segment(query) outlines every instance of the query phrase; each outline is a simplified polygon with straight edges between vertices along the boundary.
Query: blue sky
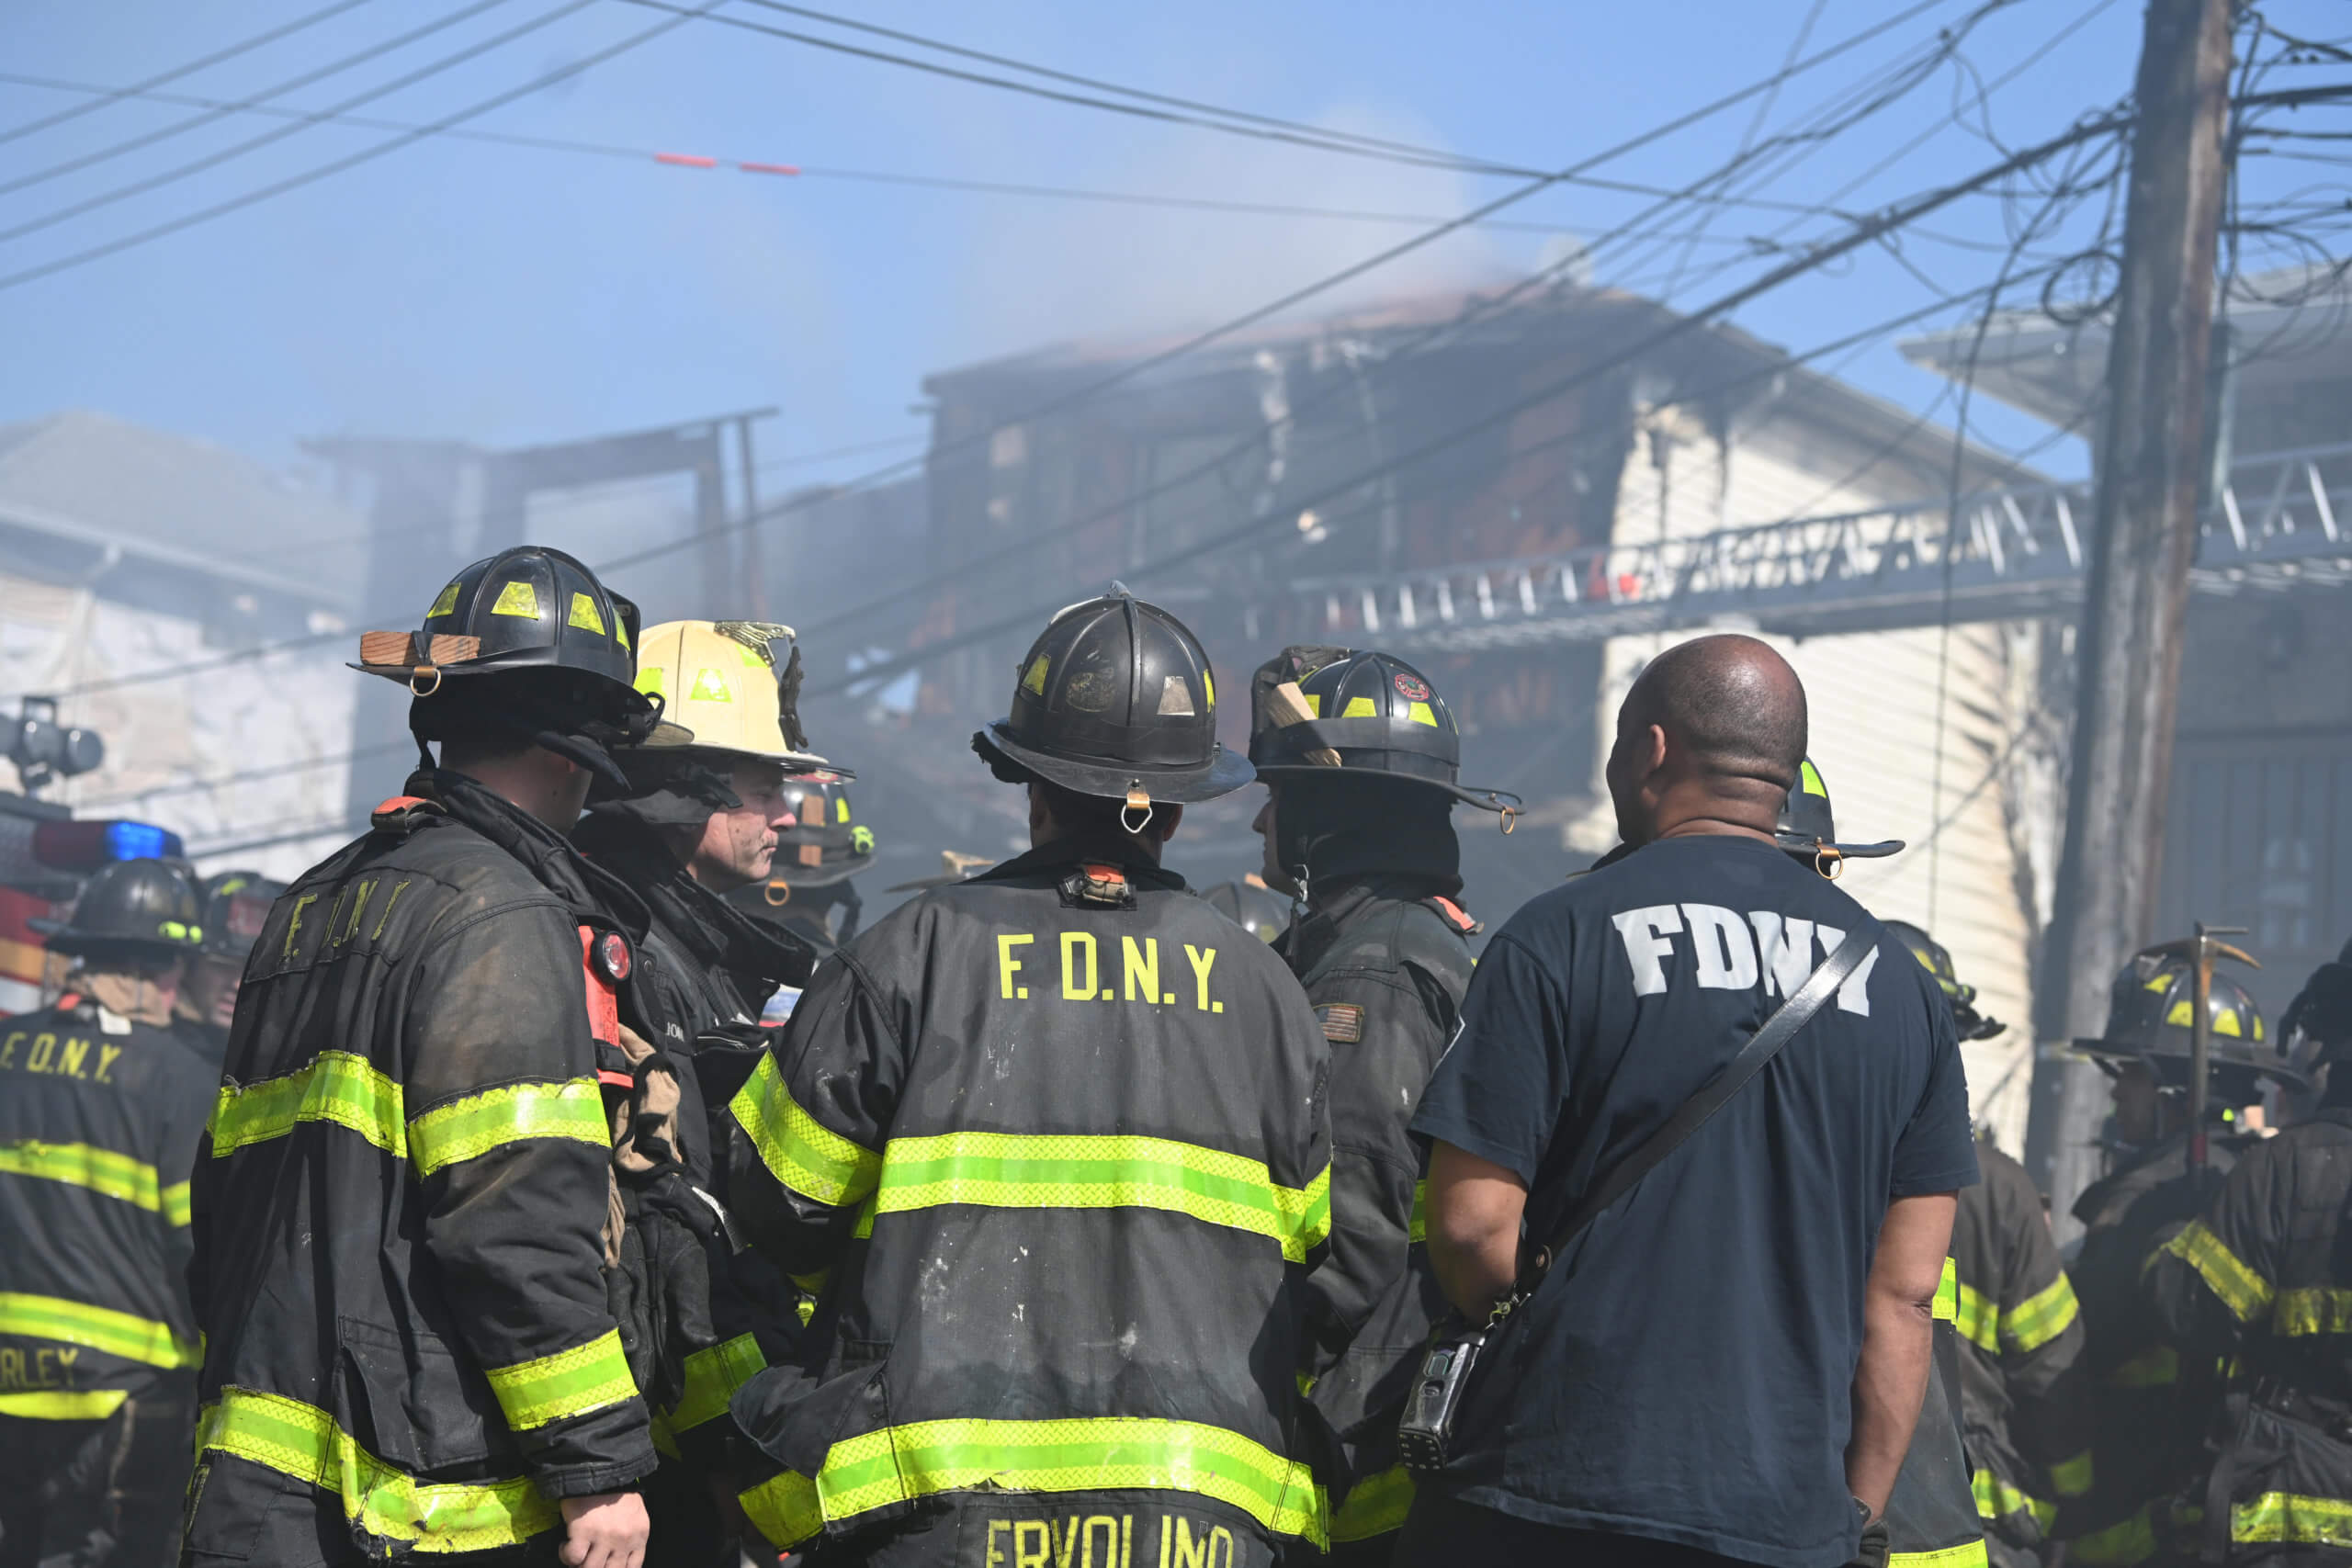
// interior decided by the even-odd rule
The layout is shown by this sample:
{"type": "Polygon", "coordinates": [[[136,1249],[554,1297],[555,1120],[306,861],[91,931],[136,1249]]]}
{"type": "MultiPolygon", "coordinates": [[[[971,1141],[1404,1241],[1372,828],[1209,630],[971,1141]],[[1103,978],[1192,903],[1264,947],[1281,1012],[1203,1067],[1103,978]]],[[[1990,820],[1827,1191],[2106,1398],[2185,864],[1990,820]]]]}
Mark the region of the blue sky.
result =
{"type": "MultiPolygon", "coordinates": [[[[1413,233],[1411,225],[1166,210],[741,172],[435,139],[206,225],[0,292],[0,420],[91,407],[291,464],[300,435],[329,433],[468,438],[492,446],[566,438],[775,403],[763,459],[919,436],[924,373],[1067,336],[1165,333],[1244,310],[1413,233]]],[[[1683,4],[1306,3],[1121,6],[1035,0],[990,7],[868,4],[855,16],[1115,82],[1522,164],[1560,166],[1769,74],[1804,28],[1816,50],[1891,14],[1893,0],[1683,0],[1683,4]]],[[[1023,97],[697,21],[471,123],[483,130],[805,166],[1425,215],[1452,216],[1510,182],[1324,153],[1023,97]]],[[[2043,60],[1990,96],[1989,129],[2010,147],[2047,135],[2128,90],[2141,22],[2134,0],[2023,0],[1983,22],[1965,45],[1974,81],[1993,78],[2078,22],[2043,60]]],[[[11,72],[119,87],[313,8],[312,0],[190,6],[124,0],[106,6],[8,6],[0,17],[0,59],[11,72]]],[[[1976,87],[1951,67],[1770,183],[1771,199],[1815,202],[1922,130],[1933,135],[1839,202],[1858,211],[1976,170],[2001,154],[1951,113],[1976,87]]],[[[1757,301],[1736,320],[1763,338],[1803,350],[1994,275],[1991,252],[1917,237],[1898,259],[1879,252],[1757,301]]],[[[319,124],[257,152],[0,244],[0,276],[126,234],[385,140],[385,132],[319,124]]],[[[507,90],[663,20],[630,0],[600,0],[356,112],[422,122],[507,90]]],[[[232,100],[460,8],[370,0],[321,26],[163,90],[232,100]]],[[[0,231],[172,168],[285,122],[232,116],[224,123],[0,196],[0,231]]],[[[1544,232],[1468,231],[1384,270],[1333,301],[1518,276],[1546,254],[1544,232]]],[[[128,101],[0,145],[0,185],[190,115],[185,107],[128,101]]],[[[314,110],[556,9],[554,0],[504,0],[465,24],[281,100],[314,110]]],[[[1951,0],[1835,64],[1792,80],[1769,107],[1767,135],[1967,13],[1951,0]]],[[[1595,172],[1675,185],[1729,156],[1751,124],[1752,101],[1595,172]]],[[[1639,197],[1556,188],[1521,204],[1512,217],[1589,236],[1640,210],[1639,197]]],[[[1943,389],[1882,340],[1832,364],[1869,390],[1919,409],[1943,389]]],[[[1790,219],[1740,210],[1692,248],[1683,282],[1790,219]]],[[[1978,198],[1930,223],[1946,239],[1995,246],[2006,239],[2003,205],[1978,198]]],[[[0,82],[0,130],[78,101],[75,94],[0,82]]],[[[1678,249],[1611,253],[1600,277],[1660,288],[1678,249]]],[[[789,468],[788,480],[850,477],[911,446],[789,468]]],[[[2269,6],[2279,25],[2329,31],[2327,0],[2269,6]]],[[[2030,441],[2040,427],[1978,404],[1996,440],[2030,441]]],[[[1705,299],[1767,265],[1748,260],[1679,300],[1705,299]]],[[[724,15],[826,30],[736,0],[724,15]]],[[[2300,186],[2329,177],[2316,166],[2265,178],[2300,186]]],[[[2057,446],[2044,463],[2078,471],[2080,450],[2057,446]]],[[[1798,218],[1799,238],[1837,225],[1798,218]]]]}

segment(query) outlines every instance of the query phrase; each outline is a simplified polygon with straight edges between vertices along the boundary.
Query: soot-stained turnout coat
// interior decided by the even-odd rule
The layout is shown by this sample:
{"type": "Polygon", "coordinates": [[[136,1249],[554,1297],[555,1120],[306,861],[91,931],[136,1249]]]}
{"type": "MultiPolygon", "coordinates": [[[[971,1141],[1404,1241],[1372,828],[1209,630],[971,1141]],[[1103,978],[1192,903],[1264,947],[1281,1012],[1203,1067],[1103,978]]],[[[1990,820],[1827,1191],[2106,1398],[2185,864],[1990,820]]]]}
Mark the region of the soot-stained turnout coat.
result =
{"type": "Polygon", "coordinates": [[[792,1273],[832,1268],[814,1324],[823,1353],[804,1373],[763,1372],[735,1398],[735,1420],[776,1469],[744,1495],[752,1518],[781,1547],[809,1540],[864,1562],[1041,1562],[1048,1541],[1075,1563],[1116,1547],[1119,1561],[1265,1564],[1279,1540],[1324,1538],[1323,1495],[1294,1439],[1307,1272],[1324,1258],[1329,1224],[1329,1050],[1306,998],[1276,956],[1120,840],[1060,840],[908,904],[822,964],[774,1052],[736,1097],[735,1196],[737,1215],[792,1273]]]}
{"type": "Polygon", "coordinates": [[[196,1312],[209,1337],[187,1554],[254,1554],[285,1514],[313,1517],[321,1492],[340,1503],[356,1557],[510,1547],[558,1528],[560,1499],[628,1488],[656,1467],[648,1419],[609,1304],[603,1253],[613,1148],[598,1077],[598,1042],[616,1032],[616,991],[584,955],[643,932],[643,906],[551,830],[461,774],[426,770],[375,814],[373,830],[298,880],[275,906],[248,963],[220,1095],[194,1176],[196,1312]]]}
{"type": "Polygon", "coordinates": [[[1306,991],[1332,1052],[1332,1251],[1308,1284],[1315,1309],[1308,1362],[1311,1404],[1340,1441],[1344,1471],[1331,1478],[1333,1551],[1342,1556],[1383,1552],[1409,1511],[1413,1483],[1395,1453],[1395,1427],[1432,1325],[1446,1307],[1427,1259],[1421,1224],[1422,1155],[1406,1129],[1431,1071],[1452,1036],[1474,965],[1465,938],[1476,923],[1448,897],[1461,888],[1458,877],[1375,872],[1348,878],[1315,904],[1274,945],[1306,991]]]}

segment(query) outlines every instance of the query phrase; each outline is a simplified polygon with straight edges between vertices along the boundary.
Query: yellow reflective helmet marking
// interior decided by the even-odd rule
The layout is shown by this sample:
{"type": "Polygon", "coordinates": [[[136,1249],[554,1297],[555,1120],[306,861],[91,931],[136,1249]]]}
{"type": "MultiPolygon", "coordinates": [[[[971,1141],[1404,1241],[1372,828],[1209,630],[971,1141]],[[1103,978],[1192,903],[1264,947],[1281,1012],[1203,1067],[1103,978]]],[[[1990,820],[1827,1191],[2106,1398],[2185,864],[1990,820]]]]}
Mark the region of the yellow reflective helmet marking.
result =
{"type": "Polygon", "coordinates": [[[1814,763],[1808,758],[1801,761],[1799,786],[1803,793],[1826,798],[1826,785],[1814,763]]]}
{"type": "Polygon", "coordinates": [[[1441,728],[1430,703],[1423,701],[1414,701],[1409,704],[1408,714],[1408,720],[1433,728],[1441,728]]]}
{"type": "Polygon", "coordinates": [[[1358,696],[1348,700],[1340,717],[1376,717],[1374,702],[1368,697],[1358,696]]]}
{"type": "Polygon", "coordinates": [[[848,824],[851,820],[851,809],[845,795],[836,798],[837,819],[840,824],[848,824]]]}
{"type": "Polygon", "coordinates": [[[662,667],[656,665],[648,665],[639,669],[634,682],[635,688],[640,693],[657,695],[665,694],[666,673],[662,667]]]}
{"type": "Polygon", "coordinates": [[[686,700],[694,702],[732,703],[733,697],[722,671],[707,667],[700,669],[686,700]]]}
{"type": "Polygon", "coordinates": [[[508,582],[503,587],[492,608],[492,615],[537,619],[539,614],[535,591],[529,582],[518,580],[508,582]]]}
{"type": "Polygon", "coordinates": [[[603,635],[605,629],[594,600],[586,593],[575,592],[571,596],[569,622],[571,626],[603,635]]]}
{"type": "Polygon", "coordinates": [[[1046,694],[1046,682],[1050,668],[1050,659],[1046,655],[1040,654],[1031,663],[1023,676],[1021,684],[1023,688],[1041,697],[1046,694]]]}
{"type": "Polygon", "coordinates": [[[458,583],[453,580],[441,592],[427,613],[427,620],[451,615],[456,606],[458,592],[458,583]]]}

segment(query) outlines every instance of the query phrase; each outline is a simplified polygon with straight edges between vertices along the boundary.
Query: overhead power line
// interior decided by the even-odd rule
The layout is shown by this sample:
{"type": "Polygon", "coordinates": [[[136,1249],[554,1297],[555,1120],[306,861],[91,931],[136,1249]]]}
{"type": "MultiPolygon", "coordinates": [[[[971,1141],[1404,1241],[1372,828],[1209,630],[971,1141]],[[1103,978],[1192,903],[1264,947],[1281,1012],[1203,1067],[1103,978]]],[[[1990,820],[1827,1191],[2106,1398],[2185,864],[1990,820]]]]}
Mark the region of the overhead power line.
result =
{"type": "MultiPolygon", "coordinates": [[[[1543,190],[1677,132],[1850,51],[1939,5],[1943,0],[1917,0],[1913,6],[1758,82],[1718,98],[1557,171],[1531,181],[1454,219],[1250,311],[1125,367],[1110,376],[1049,400],[1013,418],[933,449],[933,460],[961,450],[976,450],[1001,429],[1084,401],[1352,280],[1492,215],[1543,190]]],[[[867,476],[859,484],[875,484],[910,471],[912,465],[898,464],[867,476]]],[[[675,545],[637,553],[607,565],[613,570],[667,553],[675,545]]],[[[695,538],[716,536],[753,524],[741,522],[705,531],[695,538]]],[[[1973,14],[1980,17],[2014,0],[1988,0],[1973,14]]],[[[758,514],[768,519],[792,510],[789,506],[758,514]]]]}
{"type": "MultiPolygon", "coordinates": [[[[532,19],[290,123],[164,171],[95,195],[0,231],[0,242],[13,241],[126,199],[163,188],[309,130],[328,117],[372,102],[447,71],[589,7],[597,0],[568,0],[532,19]]],[[[480,0],[465,16],[490,8],[506,0],[480,0]]]]}
{"type": "Polygon", "coordinates": [[[122,97],[136,96],[181,79],[281,39],[366,4],[368,0],[338,0],[334,4],[112,93],[102,99],[74,106],[0,131],[0,145],[82,117],[122,97]]]}
{"type": "MultiPolygon", "coordinates": [[[[702,13],[697,11],[669,18],[617,42],[541,74],[526,83],[378,144],[189,213],[74,254],[0,276],[0,290],[6,290],[120,253],[338,175],[498,108],[628,52],[677,28],[702,13]]],[[[576,0],[563,9],[572,11],[595,0],[576,0]]],[[[708,0],[705,11],[728,0],[708,0]]]]}
{"type": "MultiPolygon", "coordinates": [[[[1609,370],[1645,355],[1798,276],[1815,270],[1917,218],[2097,136],[2113,135],[2130,120],[2120,113],[2100,116],[1958,181],[1852,226],[1849,232],[1779,266],[1659,329],[1603,361],[1585,367],[1407,451],[1367,467],[1295,503],[1308,510],[1341,500],[1368,482],[1413,465],[1589,382],[1609,370]]],[[[949,651],[1017,630],[1054,606],[1025,607],[1020,612],[867,666],[854,674],[808,688],[809,696],[830,694],[900,673],[949,651]]],[[[1125,569],[1122,575],[1136,580],[1271,531],[1265,520],[1253,518],[1158,559],[1125,569]]],[[[1937,301],[1930,309],[1947,308],[1949,299],[1937,301]]]]}
{"type": "MultiPolygon", "coordinates": [[[[1384,221],[1435,223],[1437,217],[1236,201],[815,164],[780,160],[707,156],[569,138],[456,127],[432,133],[443,139],[691,168],[721,167],[763,175],[1063,199],[1384,221]]],[[[417,122],[367,115],[323,113],[248,100],[228,100],[188,94],[131,90],[48,75],[0,71],[0,83],[75,93],[137,96],[146,100],[252,115],[404,132],[423,129],[417,122]]],[[[1704,194],[1679,197],[1694,204],[1806,216],[1851,218],[1830,205],[1704,194]]],[[[1560,182],[1566,186],[1654,197],[1679,196],[1663,186],[1581,175],[1560,182]]],[[[1534,232],[1558,232],[1569,226],[1556,223],[1499,221],[1480,227],[1534,232]]],[[[1953,243],[1967,243],[1954,237],[1937,236],[1953,243]]]]}
{"type": "MultiPolygon", "coordinates": [[[[238,101],[209,105],[207,111],[0,183],[0,195],[6,195],[80,171],[220,120],[230,113],[258,108],[285,95],[372,61],[501,5],[510,0],[478,0],[478,3],[396,37],[294,76],[238,101]]],[[[310,121],[313,118],[296,111],[287,117],[310,121]]],[[[141,89],[137,96],[155,96],[141,89]]]]}
{"type": "MultiPolygon", "coordinates": [[[[1577,178],[1604,164],[1764,92],[1779,84],[1844,54],[1941,3],[1938,0],[1919,0],[1913,6],[1769,76],[1586,158],[1555,175],[1533,182],[1497,202],[1490,202],[1425,234],[1371,258],[1164,352],[1128,366],[1110,377],[971,434],[933,447],[926,458],[943,458],[981,446],[1004,426],[1035,419],[1057,408],[1098,396],[1102,391],[1355,276],[1541,188],[1548,182],[1577,178]]],[[[815,498],[765,509],[743,520],[599,565],[595,570],[605,573],[663,555],[702,539],[791,514],[836,495],[869,490],[894,478],[918,470],[925,458],[888,465],[815,498]]],[[[325,637],[297,638],[191,665],[161,668],[96,682],[58,694],[71,696],[123,685],[171,679],[280,650],[312,646],[325,637]]],[[[466,111],[358,156],[371,156],[484,111],[501,99],[466,111]]],[[[1968,17],[1963,28],[2014,0],[1985,0],[1968,17]]],[[[185,220],[190,222],[267,197],[282,185],[185,220]]],[[[674,17],[619,47],[628,47],[691,18],[674,17]]],[[[21,274],[0,279],[0,290],[37,275],[21,274]]],[[[1937,51],[1948,51],[1954,33],[1947,28],[1937,51]]],[[[504,97],[515,96],[545,85],[545,78],[504,97]]],[[[563,74],[596,62],[594,59],[566,68],[563,74]]],[[[313,171],[308,178],[322,177],[329,170],[313,171]]],[[[75,264],[73,257],[47,270],[75,264]]]]}

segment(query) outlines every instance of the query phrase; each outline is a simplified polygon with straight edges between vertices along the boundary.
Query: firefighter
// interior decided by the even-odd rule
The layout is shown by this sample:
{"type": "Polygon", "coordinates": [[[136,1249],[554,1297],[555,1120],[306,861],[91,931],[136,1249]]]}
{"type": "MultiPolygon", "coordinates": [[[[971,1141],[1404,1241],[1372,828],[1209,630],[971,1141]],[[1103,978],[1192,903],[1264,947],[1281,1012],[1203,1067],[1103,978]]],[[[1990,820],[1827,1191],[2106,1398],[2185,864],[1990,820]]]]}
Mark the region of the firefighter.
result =
{"type": "MultiPolygon", "coordinates": [[[[2052,1236],[2041,1194],[2018,1162],[1979,1138],[1980,1183],[1960,1193],[1953,1235],[1962,1417],[1976,1509],[1984,1523],[1991,1557],[2003,1568],[2031,1568],[2062,1502],[2086,1494],[2093,1478],[2090,1396],[2078,1305],[2052,1236]]],[[[2007,1026],[1978,1011],[1975,988],[1960,980],[1949,952],[1921,928],[1898,920],[1885,923],[1935,979],[1951,1006],[1962,1043],[1996,1038],[2007,1026]]]]}
{"type": "Polygon", "coordinates": [[[786,791],[788,817],[780,825],[773,871],[763,886],[738,893],[736,902],[754,913],[786,927],[823,953],[830,953],[857,934],[864,905],[854,879],[871,867],[877,841],[870,827],[857,820],[848,785],[853,775],[842,771],[818,770],[790,781],[786,791]]]}
{"type": "Polygon", "coordinates": [[[1395,1454],[1396,1427],[1430,1328],[1446,1308],[1419,1238],[1422,1156],[1406,1127],[1437,1059],[1453,1035],[1473,964],[1466,939],[1478,927],[1456,901],[1463,889],[1452,810],[1459,801],[1507,814],[1518,800],[1458,785],[1459,736],[1452,712],[1419,671],[1385,653],[1292,646],[1253,677],[1251,761],[1269,795],[1253,825],[1263,840],[1265,886],[1294,897],[1302,912],[1273,945],[1304,987],[1332,1049],[1333,1227],[1331,1258],[1310,1281],[1314,1335],[1306,1367],[1314,1408],[1338,1438],[1348,1462],[1332,1485],[1332,1558],[1348,1562],[1386,1562],[1413,1499],[1412,1479],[1395,1454]]]}
{"type": "Polygon", "coordinates": [[[526,1548],[580,1568],[637,1568],[649,1529],[637,1484],[656,1468],[643,1385],[669,1382],[619,1331],[642,1307],[606,1281],[626,1239],[613,1224],[615,1152],[599,1083],[600,1049],[616,1048],[621,993],[647,915],[625,885],[584,861],[568,842],[593,777],[626,787],[611,749],[648,738],[660,707],[631,685],[639,615],[571,556],[526,545],[469,565],[438,593],[416,634],[366,633],[358,669],[408,684],[421,766],[361,837],[300,877],[272,908],[246,970],[218,1101],[195,1171],[194,1305],[208,1345],[183,1562],[229,1559],[288,1568],[526,1548]]]}
{"type": "MultiPolygon", "coordinates": [[[[622,1047],[656,1101],[673,1094],[674,1150],[689,1187],[725,1195],[715,1175],[708,1105],[723,1106],[752,1068],[762,1008],[777,987],[805,983],[815,955],[781,928],[745,916],[722,896],[766,878],[797,774],[824,761],[809,750],[790,694],[797,683],[797,648],[780,676],[771,645],[790,629],[763,623],[688,621],[647,627],[639,640],[637,687],[665,697],[666,726],[646,744],[616,752],[629,790],[592,792],[593,810],[571,837],[582,854],[628,885],[650,910],[650,923],[637,951],[631,988],[650,1036],[623,1026],[622,1047]]],[[[678,1403],[661,1413],[678,1454],[646,1489],[654,1529],[650,1563],[709,1563],[732,1553],[719,1500],[731,1505],[731,1488],[713,1493],[705,1481],[726,1468],[727,1400],[753,1371],[791,1358],[800,1332],[793,1286],[756,1255],[691,1246],[660,1210],[638,1203],[637,1224],[667,1231],[651,1250],[673,1260],[671,1272],[691,1271],[698,1251],[709,1305],[672,1326],[684,1384],[678,1403]]]]}
{"type": "Polygon", "coordinates": [[[188,961],[175,1011],[179,1026],[207,1062],[217,1067],[223,1056],[244,966],[269,909],[286,886],[252,870],[218,873],[200,884],[204,939],[199,952],[188,961]]]}
{"type": "MultiPolygon", "coordinates": [[[[1933,1306],[1933,1369],[1912,1441],[1883,1515],[1886,1539],[1881,1548],[1869,1532],[1864,1537],[1864,1559],[1882,1549],[1891,1568],[1965,1568],[1988,1562],[1989,1552],[1972,1483],[1964,1437],[1965,1382],[1958,1320],[1962,1300],[1956,1240],[1933,1306]]],[[[1808,758],[1800,766],[1798,782],[1786,797],[1775,832],[1780,848],[1834,881],[1849,858],[1885,858],[1904,850],[1903,840],[1848,843],[1838,840],[1829,792],[1816,765],[1808,758]]],[[[1917,952],[1907,934],[1917,929],[1885,920],[1886,930],[1917,952]]],[[[1973,1189],[1962,1188],[1962,1204],[1973,1189]]]]}
{"type": "Polygon", "coordinates": [[[85,884],[68,921],[33,920],[51,951],[80,961],[53,1007],[0,1021],[0,1457],[8,1479],[0,1491],[0,1566],[153,1564],[170,1556],[187,1464],[198,1347],[184,1281],[188,1239],[187,1178],[217,1078],[171,1021],[183,966],[203,941],[195,888],[179,871],[156,860],[107,865],[85,884]]]}
{"type": "Polygon", "coordinates": [[[2212,978],[2208,1011],[2211,1040],[2207,1167],[2191,1173],[2187,1111],[2194,1011],[2192,970],[2181,958],[2151,950],[2128,962],[2112,983],[2107,1028],[2098,1039],[2076,1041],[2113,1078],[2112,1171],[2083,1192],[2073,1210],[2086,1230],[2069,1276],[2080,1303],[2094,1416],[2092,1483],[2086,1495],[2060,1508],[2057,1534],[2068,1541],[2068,1561],[2099,1568],[2197,1556],[2199,1543],[2177,1521],[2172,1499],[2204,1472],[2203,1433],[2222,1397],[2213,1366],[2182,1351],[2141,1287],[2146,1260],[2203,1211],[2247,1139],[2233,1134],[2232,1109],[2257,1100],[2264,1077],[2285,1083],[2295,1076],[2269,1043],[2254,999],[2226,974],[2212,978]]]}
{"type": "Polygon", "coordinates": [[[823,1355],[801,1376],[772,1368],[737,1395],[734,1417],[775,1472],[743,1495],[747,1511],[778,1547],[808,1546],[812,1564],[1204,1563],[1263,1568],[1279,1541],[1324,1541],[1322,1496],[1295,1434],[1305,1278],[1329,1249],[1329,1050],[1312,1009],[1277,956],[1198,900],[1159,863],[1187,805],[1228,794],[1251,780],[1250,764],[1216,743],[1215,681],[1201,645],[1176,618],[1120,591],[1057,615],[1017,669],[1011,712],[972,740],[995,776],[1028,789],[1031,851],[908,902],[820,966],[775,1048],[734,1101],[737,1217],[792,1271],[833,1268],[814,1326],[823,1355]]]}
{"type": "Polygon", "coordinates": [[[2202,1495],[2199,1540],[2207,1562],[2342,1565],[2352,1558],[2352,1268],[2343,1241],[2352,1198],[2352,1070],[2339,1077],[2331,1068],[2352,1054],[2352,943],[2341,958],[2320,967],[2290,1007],[2281,1032],[2312,1042],[2315,1062],[2331,1066],[2311,1117],[2244,1151],[2213,1202],[2152,1258],[2144,1283],[2155,1313],[2185,1360],[2234,1359],[2216,1461],[2202,1495]]]}

